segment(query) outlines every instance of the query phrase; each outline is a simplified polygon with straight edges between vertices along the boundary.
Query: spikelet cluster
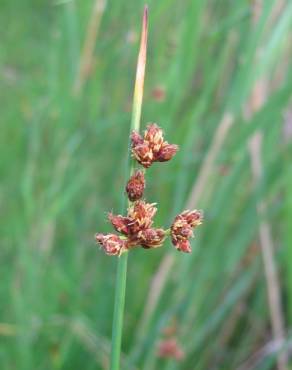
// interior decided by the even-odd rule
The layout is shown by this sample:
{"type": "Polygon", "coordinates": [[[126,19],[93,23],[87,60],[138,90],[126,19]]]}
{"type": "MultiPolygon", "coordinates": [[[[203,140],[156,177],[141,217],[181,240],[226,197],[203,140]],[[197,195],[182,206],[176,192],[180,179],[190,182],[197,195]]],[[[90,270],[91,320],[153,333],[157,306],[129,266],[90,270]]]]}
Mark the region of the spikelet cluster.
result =
{"type": "MultiPolygon", "coordinates": [[[[169,229],[157,228],[153,225],[153,219],[157,211],[156,203],[147,203],[143,198],[146,183],[144,169],[136,169],[128,181],[125,190],[130,203],[126,216],[109,213],[108,218],[113,227],[120,235],[114,234],[107,234],[97,233],[95,236],[96,241],[102,248],[107,255],[114,255],[119,256],[123,253],[131,249],[139,246],[146,249],[152,249],[162,246],[167,235],[170,235],[172,243],[177,250],[188,253],[192,251],[189,239],[193,236],[193,229],[202,223],[202,212],[195,210],[191,211],[187,210],[177,215],[169,229]]],[[[173,158],[179,147],[175,144],[169,144],[164,138],[162,129],[157,124],[153,123],[147,126],[143,136],[134,130],[131,134],[131,147],[132,157],[142,166],[147,169],[155,162],[166,162],[173,158]]]]}

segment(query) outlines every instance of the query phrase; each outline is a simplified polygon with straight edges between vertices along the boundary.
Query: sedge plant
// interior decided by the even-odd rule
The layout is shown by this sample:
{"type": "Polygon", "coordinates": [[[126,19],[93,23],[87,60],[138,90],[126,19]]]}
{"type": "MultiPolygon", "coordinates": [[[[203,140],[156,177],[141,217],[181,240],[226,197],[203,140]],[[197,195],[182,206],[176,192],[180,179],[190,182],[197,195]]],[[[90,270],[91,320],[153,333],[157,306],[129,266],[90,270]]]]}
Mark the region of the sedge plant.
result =
{"type": "Polygon", "coordinates": [[[125,188],[128,199],[128,207],[126,216],[109,213],[108,218],[114,228],[120,235],[97,233],[95,237],[96,241],[108,256],[118,256],[118,267],[117,271],[112,336],[111,363],[111,370],[118,370],[120,366],[120,358],[122,335],[123,317],[125,302],[127,267],[128,252],[137,247],[141,247],[145,249],[151,249],[161,247],[167,236],[171,237],[172,243],[179,252],[191,253],[190,239],[193,235],[193,229],[202,223],[202,212],[197,210],[186,210],[176,216],[170,228],[166,229],[153,227],[153,218],[157,211],[156,203],[147,203],[143,198],[146,183],[145,172],[154,162],[167,162],[173,158],[179,147],[175,144],[169,144],[164,138],[163,130],[155,123],[148,124],[143,136],[139,134],[146,60],[148,24],[148,9],[146,5],[144,9],[140,48],[137,65],[130,133],[129,165],[127,169],[127,176],[130,176],[125,188]]]}

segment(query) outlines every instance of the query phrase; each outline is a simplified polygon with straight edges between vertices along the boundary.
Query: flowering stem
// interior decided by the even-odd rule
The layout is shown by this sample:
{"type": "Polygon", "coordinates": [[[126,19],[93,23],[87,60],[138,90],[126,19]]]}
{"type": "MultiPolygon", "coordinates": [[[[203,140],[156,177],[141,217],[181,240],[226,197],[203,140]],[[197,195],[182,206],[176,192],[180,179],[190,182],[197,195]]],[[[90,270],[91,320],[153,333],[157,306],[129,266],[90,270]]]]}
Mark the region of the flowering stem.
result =
{"type": "MultiPolygon", "coordinates": [[[[125,302],[127,267],[127,263],[128,253],[124,253],[118,260],[118,264],[116,280],[114,311],[112,334],[111,363],[110,370],[120,370],[120,358],[122,334],[123,318],[125,302]]],[[[148,20],[148,9],[145,5],[144,10],[140,48],[137,65],[135,85],[133,101],[132,117],[131,122],[130,131],[134,130],[139,131],[143,93],[144,80],[146,60],[147,42],[148,20]]],[[[129,165],[127,171],[127,178],[134,172],[134,162],[131,158],[130,150],[129,153],[129,165]]]]}

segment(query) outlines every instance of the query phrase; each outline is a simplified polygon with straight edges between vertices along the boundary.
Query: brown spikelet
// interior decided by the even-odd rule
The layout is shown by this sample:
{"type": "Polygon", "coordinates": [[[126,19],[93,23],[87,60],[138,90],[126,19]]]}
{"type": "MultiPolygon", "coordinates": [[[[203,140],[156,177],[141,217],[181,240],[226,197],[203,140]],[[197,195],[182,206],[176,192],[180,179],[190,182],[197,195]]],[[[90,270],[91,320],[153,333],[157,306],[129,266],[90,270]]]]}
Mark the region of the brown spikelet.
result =
{"type": "Polygon", "coordinates": [[[164,162],[168,161],[175,155],[178,150],[178,146],[174,144],[170,144],[164,140],[163,134],[163,130],[155,123],[150,123],[147,127],[144,133],[144,139],[137,132],[133,131],[131,135],[132,149],[132,155],[138,162],[140,164],[146,168],[149,168],[153,162],[164,162]]]}
{"type": "Polygon", "coordinates": [[[166,234],[164,230],[162,229],[158,229],[150,228],[140,232],[138,235],[140,244],[141,245],[145,248],[155,248],[160,247],[163,243],[165,239],[166,234]]]}
{"type": "Polygon", "coordinates": [[[166,141],[162,146],[160,150],[157,155],[157,161],[162,162],[169,161],[175,155],[178,150],[178,146],[175,144],[168,144],[166,141]]]}
{"type": "Polygon", "coordinates": [[[140,170],[137,170],[131,177],[128,182],[126,186],[126,190],[129,200],[133,202],[134,201],[141,199],[143,195],[145,187],[145,181],[144,172],[140,170]]]}
{"type": "Polygon", "coordinates": [[[176,249],[183,252],[190,253],[191,251],[191,246],[189,240],[193,235],[193,229],[202,223],[202,213],[196,210],[192,211],[186,210],[175,217],[175,219],[171,227],[171,236],[172,242],[176,249]]]}
{"type": "Polygon", "coordinates": [[[117,231],[125,235],[128,235],[129,231],[128,226],[129,222],[128,218],[120,215],[113,215],[112,213],[108,213],[108,218],[111,223],[116,230],[117,231]]]}
{"type": "Polygon", "coordinates": [[[107,255],[121,255],[127,248],[127,244],[126,240],[121,239],[120,237],[114,234],[100,234],[100,233],[95,235],[95,238],[98,244],[100,244],[103,249],[107,255]]]}

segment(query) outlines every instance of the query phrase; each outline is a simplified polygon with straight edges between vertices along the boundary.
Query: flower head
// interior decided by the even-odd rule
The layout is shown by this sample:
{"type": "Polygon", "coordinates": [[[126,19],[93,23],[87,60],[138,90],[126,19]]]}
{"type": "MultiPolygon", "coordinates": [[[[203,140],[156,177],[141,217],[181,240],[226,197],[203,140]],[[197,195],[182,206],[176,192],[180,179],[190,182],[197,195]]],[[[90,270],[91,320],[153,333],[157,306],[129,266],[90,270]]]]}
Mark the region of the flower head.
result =
{"type": "Polygon", "coordinates": [[[167,233],[162,229],[151,228],[153,222],[153,218],[157,210],[154,204],[149,204],[142,200],[138,200],[129,207],[127,216],[115,215],[111,213],[108,214],[108,219],[116,230],[120,233],[126,236],[126,238],[122,239],[116,235],[112,234],[107,235],[97,234],[96,237],[97,242],[102,245],[106,253],[110,255],[118,255],[120,247],[122,251],[130,249],[133,247],[140,245],[145,248],[155,248],[161,246],[167,233]]]}
{"type": "Polygon", "coordinates": [[[145,201],[139,200],[129,207],[128,212],[128,216],[129,222],[128,226],[130,235],[131,234],[137,234],[139,231],[147,229],[151,227],[153,223],[153,218],[157,210],[157,209],[154,204],[146,203],[145,201]]]}
{"type": "Polygon", "coordinates": [[[173,243],[177,250],[189,253],[191,252],[191,248],[189,240],[193,235],[193,228],[194,228],[202,223],[202,213],[196,210],[192,211],[187,210],[176,216],[174,221],[171,227],[171,238],[173,243]]]}
{"type": "Polygon", "coordinates": [[[174,144],[169,144],[166,142],[164,142],[157,156],[157,161],[162,162],[168,161],[175,155],[178,150],[178,145],[174,144]]]}
{"type": "Polygon", "coordinates": [[[101,245],[107,255],[116,255],[120,256],[127,248],[127,244],[126,240],[121,239],[120,237],[114,234],[100,234],[100,233],[95,235],[95,240],[96,238],[97,243],[101,245]]]}
{"type": "Polygon", "coordinates": [[[141,143],[143,144],[139,144],[132,147],[132,153],[135,158],[143,167],[148,168],[150,167],[154,160],[153,153],[149,146],[150,145],[146,142],[141,143]]]}
{"type": "Polygon", "coordinates": [[[131,177],[128,182],[126,186],[126,190],[128,197],[130,201],[135,201],[139,199],[143,196],[143,194],[145,187],[145,181],[144,172],[140,170],[137,170],[131,177]]]}
{"type": "Polygon", "coordinates": [[[144,133],[144,141],[148,142],[149,146],[154,154],[158,153],[159,152],[164,141],[162,129],[157,125],[154,123],[148,125],[146,130],[144,133]]]}
{"type": "Polygon", "coordinates": [[[139,243],[141,245],[146,249],[151,248],[155,248],[160,247],[163,243],[165,239],[166,233],[163,229],[159,229],[149,228],[138,233],[139,243]]]}
{"type": "Polygon", "coordinates": [[[131,135],[132,149],[132,155],[140,164],[146,168],[150,167],[153,162],[164,162],[170,160],[174,156],[178,149],[178,146],[174,144],[170,144],[164,140],[163,133],[162,129],[154,123],[148,125],[144,133],[144,138],[135,131],[133,131],[131,135]]]}
{"type": "Polygon", "coordinates": [[[203,215],[201,211],[196,210],[192,211],[186,210],[179,215],[184,218],[192,228],[193,228],[202,224],[203,219],[203,215]]]}

